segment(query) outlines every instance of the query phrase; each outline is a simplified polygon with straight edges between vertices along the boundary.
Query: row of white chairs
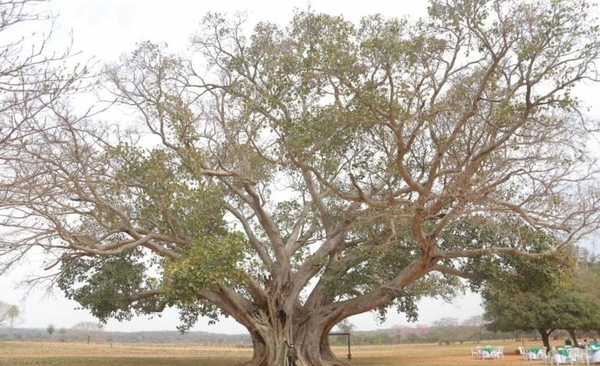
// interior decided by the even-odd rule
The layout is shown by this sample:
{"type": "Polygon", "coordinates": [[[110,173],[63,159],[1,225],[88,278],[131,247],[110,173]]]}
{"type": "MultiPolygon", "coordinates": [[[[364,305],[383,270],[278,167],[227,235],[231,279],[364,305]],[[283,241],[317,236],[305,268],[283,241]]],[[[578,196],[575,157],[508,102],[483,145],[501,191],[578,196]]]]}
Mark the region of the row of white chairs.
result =
{"type": "Polygon", "coordinates": [[[518,347],[520,353],[526,361],[535,360],[541,360],[548,365],[571,364],[583,364],[590,365],[590,354],[585,350],[577,347],[573,347],[565,349],[567,355],[565,356],[555,349],[550,350],[550,352],[546,352],[546,348],[540,348],[537,353],[527,351],[522,347],[518,347]]]}
{"type": "Polygon", "coordinates": [[[490,350],[486,347],[477,346],[479,347],[471,349],[471,358],[474,359],[478,358],[479,359],[498,359],[504,357],[504,346],[497,346],[490,350]]]}
{"type": "Polygon", "coordinates": [[[547,357],[545,348],[541,348],[538,352],[534,352],[521,346],[519,346],[518,349],[521,356],[527,361],[544,359],[547,357]]]}
{"type": "Polygon", "coordinates": [[[585,350],[577,347],[566,348],[567,356],[561,355],[556,349],[552,349],[548,354],[549,364],[572,364],[583,364],[590,365],[590,357],[589,353],[585,350]]]}
{"type": "Polygon", "coordinates": [[[547,362],[548,356],[545,348],[540,348],[538,351],[534,352],[530,350],[526,350],[524,347],[520,346],[518,348],[520,354],[526,361],[537,360],[543,360],[545,364],[547,362]]]}

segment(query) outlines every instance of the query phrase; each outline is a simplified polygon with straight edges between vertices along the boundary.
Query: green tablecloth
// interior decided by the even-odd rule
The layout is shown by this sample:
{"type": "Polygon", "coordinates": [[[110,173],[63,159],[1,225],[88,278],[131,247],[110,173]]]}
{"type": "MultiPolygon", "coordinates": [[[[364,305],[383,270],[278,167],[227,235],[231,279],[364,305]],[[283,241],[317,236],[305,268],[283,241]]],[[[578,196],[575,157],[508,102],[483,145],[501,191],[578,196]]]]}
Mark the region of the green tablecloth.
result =
{"type": "Polygon", "coordinates": [[[589,354],[593,354],[599,351],[600,351],[600,347],[595,346],[591,345],[593,346],[589,346],[588,350],[589,354]]]}
{"type": "Polygon", "coordinates": [[[495,348],[491,346],[486,346],[481,348],[482,350],[487,352],[490,353],[495,350],[495,348]]]}
{"type": "Polygon", "coordinates": [[[532,353],[537,354],[540,350],[540,348],[536,347],[531,347],[530,349],[529,347],[529,352],[532,353]]]}
{"type": "Polygon", "coordinates": [[[558,348],[557,351],[557,353],[563,356],[568,357],[568,352],[566,348],[558,348]]]}

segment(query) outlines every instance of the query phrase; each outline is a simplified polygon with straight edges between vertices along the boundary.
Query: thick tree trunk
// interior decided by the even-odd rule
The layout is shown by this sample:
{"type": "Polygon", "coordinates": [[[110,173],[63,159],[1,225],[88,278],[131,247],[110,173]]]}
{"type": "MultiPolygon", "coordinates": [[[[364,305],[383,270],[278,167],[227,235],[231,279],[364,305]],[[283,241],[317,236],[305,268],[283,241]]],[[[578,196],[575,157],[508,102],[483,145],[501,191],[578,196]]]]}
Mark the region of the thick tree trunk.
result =
{"type": "MultiPolygon", "coordinates": [[[[331,349],[329,342],[328,335],[333,325],[328,326],[326,319],[308,316],[303,319],[296,318],[295,323],[299,325],[293,332],[293,337],[287,341],[293,343],[298,351],[299,360],[296,365],[309,366],[348,366],[349,364],[336,356],[331,349]]],[[[274,330],[265,332],[265,328],[260,331],[256,330],[250,331],[254,349],[253,359],[245,363],[246,366],[280,366],[284,365],[287,349],[285,342],[286,337],[282,336],[282,332],[274,330]]]]}
{"type": "Polygon", "coordinates": [[[549,337],[552,332],[552,330],[548,331],[545,329],[538,329],[539,334],[540,333],[543,344],[546,349],[547,352],[551,351],[550,350],[549,337]]]}
{"type": "Polygon", "coordinates": [[[328,334],[334,324],[328,327],[325,320],[309,318],[296,330],[295,335],[296,343],[299,348],[301,357],[305,365],[316,366],[347,366],[348,364],[336,356],[331,349],[328,334]]]}
{"type": "Polygon", "coordinates": [[[573,342],[573,346],[576,347],[578,347],[579,346],[576,334],[576,331],[573,329],[569,329],[568,332],[570,335],[573,342]]]}
{"type": "Polygon", "coordinates": [[[270,336],[262,335],[255,331],[250,331],[254,350],[252,359],[244,364],[246,366],[280,366],[284,365],[287,347],[285,344],[285,337],[276,337],[272,332],[270,336]]]}

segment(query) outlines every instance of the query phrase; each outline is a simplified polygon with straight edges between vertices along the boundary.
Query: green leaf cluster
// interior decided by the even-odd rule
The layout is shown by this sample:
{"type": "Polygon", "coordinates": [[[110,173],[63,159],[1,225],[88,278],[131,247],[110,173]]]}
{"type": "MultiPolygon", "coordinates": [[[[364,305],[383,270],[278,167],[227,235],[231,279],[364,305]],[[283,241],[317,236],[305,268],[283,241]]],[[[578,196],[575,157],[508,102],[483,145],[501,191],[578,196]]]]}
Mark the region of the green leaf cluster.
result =
{"type": "Polygon", "coordinates": [[[127,320],[137,314],[149,314],[159,309],[159,299],[141,300],[131,304],[128,299],[130,295],[152,289],[154,288],[153,277],[148,273],[147,266],[143,261],[144,254],[140,248],[124,252],[118,255],[108,256],[69,258],[63,260],[60,274],[57,280],[57,285],[63,292],[68,299],[75,300],[84,308],[90,310],[92,314],[102,320],[113,317],[119,320],[127,320]]]}
{"type": "Polygon", "coordinates": [[[231,234],[226,236],[218,237],[213,236],[196,239],[189,247],[184,250],[185,256],[182,260],[165,263],[163,293],[170,303],[190,303],[196,301],[203,290],[212,289],[218,289],[220,284],[233,285],[244,280],[244,272],[238,265],[244,258],[247,247],[247,243],[241,234],[231,234]]]}

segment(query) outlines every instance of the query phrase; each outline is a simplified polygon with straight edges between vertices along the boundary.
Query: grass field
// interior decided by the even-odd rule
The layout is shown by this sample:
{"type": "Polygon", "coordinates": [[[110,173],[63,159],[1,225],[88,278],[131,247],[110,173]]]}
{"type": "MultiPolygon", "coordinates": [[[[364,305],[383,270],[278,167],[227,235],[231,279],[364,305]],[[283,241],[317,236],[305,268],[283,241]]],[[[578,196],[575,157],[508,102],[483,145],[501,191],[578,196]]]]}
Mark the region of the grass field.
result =
{"type": "MultiPolygon", "coordinates": [[[[97,344],[33,342],[0,342],[0,365],[22,366],[26,365],[45,366],[152,366],[233,366],[251,358],[252,350],[229,347],[218,347],[191,345],[97,344]]],[[[474,344],[443,346],[428,344],[361,347],[353,347],[351,365],[356,366],[441,366],[470,365],[475,366],[493,364],[493,366],[542,365],[541,361],[527,362],[514,352],[521,343],[498,341],[500,342],[484,342],[488,344],[505,346],[505,358],[498,360],[480,360],[471,358],[470,351],[474,344]]],[[[341,347],[334,350],[342,357],[346,357],[347,348],[341,347]]],[[[539,342],[525,342],[525,347],[540,346],[539,342]]]]}

